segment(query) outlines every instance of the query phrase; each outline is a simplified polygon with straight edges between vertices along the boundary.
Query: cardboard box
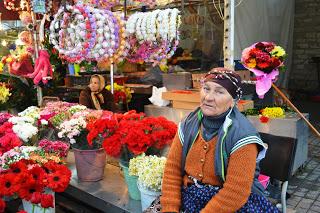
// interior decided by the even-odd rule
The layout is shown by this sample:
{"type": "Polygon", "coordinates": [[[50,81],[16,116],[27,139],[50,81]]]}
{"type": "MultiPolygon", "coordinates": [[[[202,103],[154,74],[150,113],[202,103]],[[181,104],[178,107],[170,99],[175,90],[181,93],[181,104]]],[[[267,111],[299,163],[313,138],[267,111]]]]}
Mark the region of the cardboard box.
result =
{"type": "Polygon", "coordinates": [[[240,112],[245,111],[245,110],[254,108],[254,102],[251,100],[240,100],[237,105],[238,108],[240,112]]]}
{"type": "Polygon", "coordinates": [[[200,103],[200,92],[189,91],[185,91],[181,90],[183,91],[175,91],[163,92],[162,95],[162,99],[172,101],[190,102],[200,103]]]}
{"type": "Polygon", "coordinates": [[[199,103],[195,102],[190,102],[176,101],[172,101],[172,106],[173,108],[182,109],[188,109],[193,110],[197,108],[198,106],[199,108],[199,103]]]}
{"type": "MultiPolygon", "coordinates": [[[[163,92],[162,95],[162,99],[172,101],[173,105],[173,108],[188,109],[195,109],[195,106],[199,106],[200,102],[200,92],[190,91],[171,91],[167,92],[163,92]]],[[[240,100],[238,103],[238,107],[239,111],[244,111],[248,109],[250,109],[254,107],[254,102],[251,100],[240,100]]]]}

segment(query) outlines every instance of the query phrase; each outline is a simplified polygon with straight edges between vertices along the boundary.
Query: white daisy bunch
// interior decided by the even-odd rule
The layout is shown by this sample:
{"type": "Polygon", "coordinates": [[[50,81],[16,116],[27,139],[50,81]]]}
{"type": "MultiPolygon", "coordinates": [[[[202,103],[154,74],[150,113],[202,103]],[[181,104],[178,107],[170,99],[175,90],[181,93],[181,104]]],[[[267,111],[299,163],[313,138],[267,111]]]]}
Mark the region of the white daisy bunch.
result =
{"type": "Polygon", "coordinates": [[[160,157],[153,155],[148,156],[142,155],[137,157],[130,160],[129,165],[129,174],[138,176],[138,182],[141,186],[150,190],[157,191],[161,191],[162,181],[166,160],[166,158],[164,157],[160,157]]]}

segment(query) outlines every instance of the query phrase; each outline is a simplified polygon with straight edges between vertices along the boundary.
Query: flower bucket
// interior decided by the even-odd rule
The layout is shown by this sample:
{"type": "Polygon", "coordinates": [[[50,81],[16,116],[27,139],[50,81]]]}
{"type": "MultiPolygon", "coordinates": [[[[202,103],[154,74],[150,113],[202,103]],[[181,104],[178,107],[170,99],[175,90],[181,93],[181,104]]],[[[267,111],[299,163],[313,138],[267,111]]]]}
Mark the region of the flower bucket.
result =
{"type": "Polygon", "coordinates": [[[81,181],[86,181],[91,182],[98,181],[102,179],[103,179],[105,164],[106,166],[106,154],[103,148],[95,150],[81,150],[73,148],[77,172],[78,179],[81,181]]]}
{"type": "MultiPolygon", "coordinates": [[[[40,204],[33,204],[30,202],[23,199],[22,198],[23,208],[24,210],[29,213],[55,213],[55,207],[54,208],[42,208],[40,204]]],[[[46,194],[52,194],[53,196],[53,201],[54,207],[55,205],[55,193],[50,189],[45,189],[46,194]]]]}
{"type": "Polygon", "coordinates": [[[136,200],[141,200],[140,192],[138,188],[137,183],[138,178],[137,176],[133,176],[129,175],[128,167],[127,167],[120,163],[120,168],[121,166],[125,179],[125,181],[127,185],[129,195],[131,199],[136,200]]]}
{"type": "Polygon", "coordinates": [[[141,196],[141,201],[142,211],[146,210],[151,204],[155,199],[161,195],[161,192],[159,191],[155,191],[147,189],[137,182],[138,189],[140,190],[141,196]]]}

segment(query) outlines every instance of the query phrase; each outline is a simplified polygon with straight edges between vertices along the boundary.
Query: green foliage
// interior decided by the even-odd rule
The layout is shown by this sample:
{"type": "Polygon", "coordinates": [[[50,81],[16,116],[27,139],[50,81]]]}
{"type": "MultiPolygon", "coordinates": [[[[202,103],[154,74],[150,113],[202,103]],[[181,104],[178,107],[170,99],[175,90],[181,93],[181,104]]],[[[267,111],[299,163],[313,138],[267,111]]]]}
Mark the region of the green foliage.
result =
{"type": "Polygon", "coordinates": [[[26,79],[8,75],[4,74],[0,74],[0,80],[1,82],[5,82],[10,85],[10,91],[12,94],[9,98],[9,100],[4,104],[0,104],[0,110],[16,109],[17,111],[21,111],[32,105],[37,105],[37,101],[36,90],[33,85],[32,79],[26,79]]]}

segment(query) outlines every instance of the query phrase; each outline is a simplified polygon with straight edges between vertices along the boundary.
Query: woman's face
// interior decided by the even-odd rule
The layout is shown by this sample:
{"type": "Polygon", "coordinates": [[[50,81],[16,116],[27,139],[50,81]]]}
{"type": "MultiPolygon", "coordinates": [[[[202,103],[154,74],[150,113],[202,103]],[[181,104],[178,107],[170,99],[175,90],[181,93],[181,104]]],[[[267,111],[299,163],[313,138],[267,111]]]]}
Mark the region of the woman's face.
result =
{"type": "Polygon", "coordinates": [[[92,77],[90,84],[89,83],[89,88],[90,88],[92,92],[96,92],[100,90],[99,89],[100,83],[99,78],[94,77],[93,79],[92,77]]]}
{"type": "Polygon", "coordinates": [[[233,102],[233,98],[225,88],[218,84],[213,82],[205,82],[203,86],[202,87],[200,95],[201,100],[200,101],[200,107],[204,115],[209,116],[217,116],[225,112],[232,106],[233,102]]]}

